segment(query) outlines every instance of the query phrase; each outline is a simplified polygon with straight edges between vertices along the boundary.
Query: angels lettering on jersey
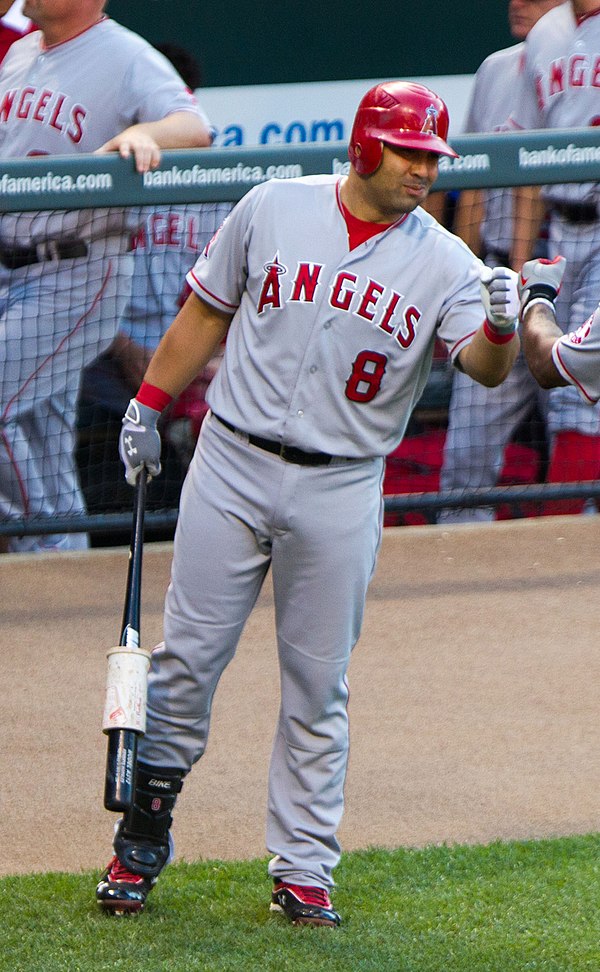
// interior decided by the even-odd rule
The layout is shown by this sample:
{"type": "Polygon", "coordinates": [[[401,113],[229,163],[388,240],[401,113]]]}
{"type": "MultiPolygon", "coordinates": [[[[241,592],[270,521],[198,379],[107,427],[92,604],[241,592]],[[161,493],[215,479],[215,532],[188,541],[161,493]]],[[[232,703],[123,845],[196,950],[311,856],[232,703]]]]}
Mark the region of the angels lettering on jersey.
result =
{"type": "Polygon", "coordinates": [[[288,302],[315,303],[319,288],[327,288],[327,299],[331,307],[338,311],[345,311],[362,320],[370,323],[395,339],[402,348],[408,349],[414,341],[422,314],[418,307],[406,301],[404,295],[370,278],[363,282],[356,274],[346,271],[339,271],[331,282],[323,281],[324,265],[310,262],[299,262],[292,274],[275,253],[273,260],[263,266],[264,276],[257,308],[259,316],[270,310],[279,310],[288,302]]]}
{"type": "MultiPolygon", "coordinates": [[[[554,97],[561,95],[567,90],[587,89],[591,91],[596,89],[600,92],[600,54],[577,53],[552,60],[544,73],[538,72],[535,80],[539,109],[544,112],[554,97]]],[[[594,126],[600,124],[600,112],[587,123],[594,126]]]]}
{"type": "Polygon", "coordinates": [[[139,250],[152,251],[164,249],[173,250],[187,250],[197,254],[199,250],[198,240],[200,233],[200,217],[198,213],[187,213],[175,210],[151,213],[140,226],[132,238],[132,250],[139,250]]]}
{"type": "Polygon", "coordinates": [[[59,91],[53,91],[45,87],[37,88],[31,84],[20,88],[12,88],[5,92],[0,103],[0,126],[13,122],[33,123],[57,133],[75,146],[80,143],[85,133],[85,121],[89,111],[85,106],[59,91]]]}
{"type": "Polygon", "coordinates": [[[591,332],[592,322],[595,315],[591,315],[587,320],[574,331],[568,334],[568,339],[571,344],[576,345],[582,344],[589,336],[591,332]]]}

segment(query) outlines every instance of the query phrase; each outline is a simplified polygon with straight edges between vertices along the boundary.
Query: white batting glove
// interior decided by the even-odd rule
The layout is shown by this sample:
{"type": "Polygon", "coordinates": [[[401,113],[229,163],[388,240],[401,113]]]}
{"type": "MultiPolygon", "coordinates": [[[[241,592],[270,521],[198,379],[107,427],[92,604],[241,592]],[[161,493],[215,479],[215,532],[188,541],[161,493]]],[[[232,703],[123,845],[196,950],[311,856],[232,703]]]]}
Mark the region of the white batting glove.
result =
{"type": "Polygon", "coordinates": [[[160,456],[161,452],[161,438],[156,426],[161,412],[141,403],[134,398],[130,402],[122,421],[122,428],[119,440],[119,451],[121,459],[125,467],[125,477],[128,484],[134,486],[141,469],[145,466],[150,476],[158,476],[161,470],[160,456]]]}
{"type": "Polygon", "coordinates": [[[554,260],[534,259],[527,262],[523,265],[519,278],[518,289],[520,300],[520,313],[521,319],[525,310],[537,303],[543,303],[555,311],[554,302],[559,292],[566,266],[566,261],[564,257],[558,255],[554,260]]]}
{"type": "Polygon", "coordinates": [[[501,336],[507,336],[515,332],[518,326],[519,298],[517,288],[518,274],[509,268],[501,267],[490,268],[485,267],[481,274],[480,282],[481,297],[485,310],[488,323],[492,330],[501,336]]]}

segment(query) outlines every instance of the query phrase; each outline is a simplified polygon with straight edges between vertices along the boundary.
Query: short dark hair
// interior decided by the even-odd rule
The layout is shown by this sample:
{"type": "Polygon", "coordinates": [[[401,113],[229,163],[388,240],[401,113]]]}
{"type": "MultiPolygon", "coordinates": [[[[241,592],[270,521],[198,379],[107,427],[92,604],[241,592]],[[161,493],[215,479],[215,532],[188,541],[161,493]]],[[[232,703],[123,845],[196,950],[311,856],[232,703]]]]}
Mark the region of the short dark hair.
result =
{"type": "Polygon", "coordinates": [[[188,87],[193,90],[202,86],[202,72],[200,64],[196,57],[188,50],[176,44],[167,42],[155,45],[157,50],[169,59],[188,87]]]}

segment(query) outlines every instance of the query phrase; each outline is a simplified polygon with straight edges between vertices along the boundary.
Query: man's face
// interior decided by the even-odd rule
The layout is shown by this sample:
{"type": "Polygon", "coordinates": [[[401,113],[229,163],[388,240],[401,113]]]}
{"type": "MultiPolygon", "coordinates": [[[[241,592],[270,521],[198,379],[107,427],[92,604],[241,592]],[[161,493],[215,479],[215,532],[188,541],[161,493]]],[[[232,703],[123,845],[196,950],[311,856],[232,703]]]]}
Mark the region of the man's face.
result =
{"type": "Polygon", "coordinates": [[[392,222],[424,203],[433,183],[437,177],[439,156],[432,152],[384,145],[381,164],[375,172],[363,182],[370,203],[380,214],[380,222],[392,222]]]}
{"type": "Polygon", "coordinates": [[[516,40],[521,41],[525,39],[531,29],[540,18],[552,8],[561,4],[564,0],[509,0],[508,9],[508,15],[510,31],[516,40]]]}

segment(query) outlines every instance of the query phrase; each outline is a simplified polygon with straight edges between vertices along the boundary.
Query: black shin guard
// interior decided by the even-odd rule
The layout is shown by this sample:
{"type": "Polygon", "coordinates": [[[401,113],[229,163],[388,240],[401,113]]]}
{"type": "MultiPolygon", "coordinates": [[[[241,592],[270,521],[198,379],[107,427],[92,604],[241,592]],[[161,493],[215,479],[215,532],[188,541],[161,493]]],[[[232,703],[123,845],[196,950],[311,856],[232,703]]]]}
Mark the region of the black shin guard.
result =
{"type": "Polygon", "coordinates": [[[155,879],[168,861],[169,855],[169,842],[168,835],[172,820],[171,812],[183,785],[184,771],[172,768],[155,767],[142,763],[138,763],[134,793],[131,807],[119,824],[114,843],[115,852],[121,863],[132,873],[150,879],[155,879]]]}

